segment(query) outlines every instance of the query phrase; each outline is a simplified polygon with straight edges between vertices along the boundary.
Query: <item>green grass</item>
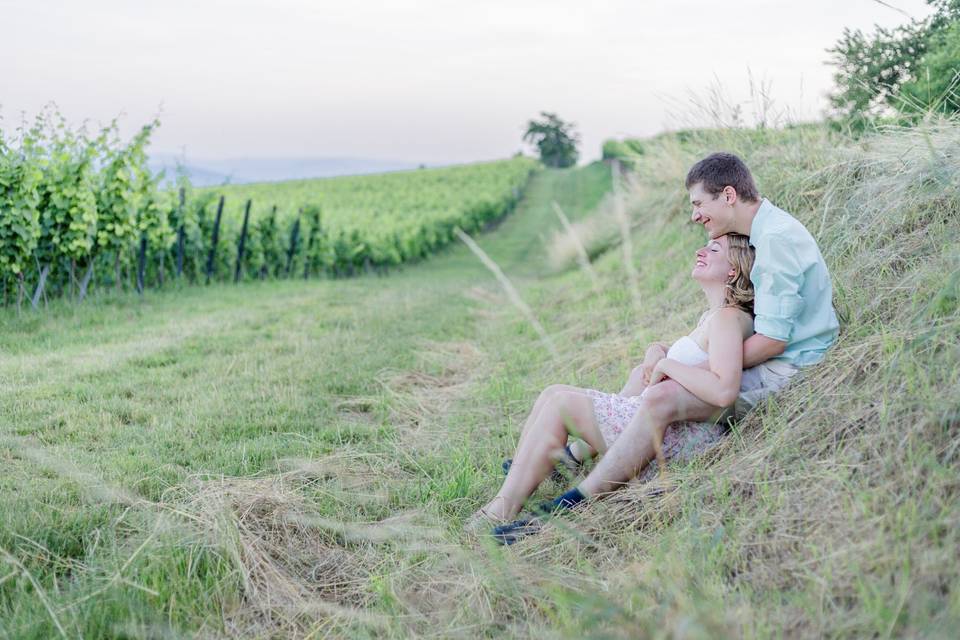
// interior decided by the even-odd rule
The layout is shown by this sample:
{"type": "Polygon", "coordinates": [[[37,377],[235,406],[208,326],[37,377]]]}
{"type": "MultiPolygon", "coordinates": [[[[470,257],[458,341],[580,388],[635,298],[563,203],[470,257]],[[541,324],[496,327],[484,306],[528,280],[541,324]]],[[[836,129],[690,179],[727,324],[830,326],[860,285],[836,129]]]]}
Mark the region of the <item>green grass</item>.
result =
{"type": "MultiPolygon", "coordinates": [[[[462,366],[445,347],[471,343],[478,329],[477,303],[463,295],[466,288],[488,284],[489,276],[463,246],[392,277],[312,282],[282,282],[186,289],[144,297],[106,297],[84,307],[56,304],[42,314],[4,317],[1,344],[6,391],[0,404],[4,425],[0,449],[4,472],[0,482],[0,548],[17,561],[0,562],[8,577],[0,586],[0,633],[15,637],[51,637],[61,627],[71,636],[121,635],[132,629],[223,630],[222,611],[241,599],[238,569],[220,540],[198,540],[190,520],[168,515],[169,496],[196,482],[271,474],[297,460],[370,459],[358,468],[386,493],[368,500],[337,489],[335,479],[314,488],[316,513],[346,521],[378,519],[422,503],[451,524],[469,508],[464,499],[476,489],[478,473],[461,429],[450,442],[424,452],[418,437],[409,443],[396,411],[409,395],[403,381],[391,382],[409,371],[443,379],[462,366]],[[146,553],[132,554],[156,524],[160,513],[166,530],[149,541],[146,553]]],[[[556,227],[548,204],[526,204],[492,236],[481,240],[509,271],[538,265],[535,230],[556,227]]],[[[577,171],[545,173],[532,185],[541,200],[558,199],[573,210],[596,200],[608,183],[595,178],[609,173],[600,165],[577,171]]],[[[484,391],[489,397],[517,391],[511,388],[484,391]]]]}
{"type": "Polygon", "coordinates": [[[957,232],[960,166],[954,153],[960,128],[951,124],[894,132],[853,145],[814,126],[779,132],[705,131],[647,142],[628,201],[638,292],[632,293],[615,236],[596,248],[600,292],[578,268],[557,274],[546,260],[558,226],[552,200],[583,225],[602,224],[610,171],[602,165],[536,174],[516,212],[478,241],[520,290],[560,352],[555,359],[477,259],[460,244],[385,278],[249,284],[100,300],[81,307],[55,304],[43,314],[2,317],[0,419],[0,637],[111,637],[189,635],[261,637],[721,637],[949,637],[960,620],[957,550],[960,388],[957,232]],[[616,389],[652,339],[670,339],[691,327],[701,309],[701,296],[689,279],[690,257],[704,236],[687,221],[682,174],[694,159],[717,147],[737,151],[755,168],[761,192],[799,217],[817,236],[834,277],[843,335],[825,362],[740,425],[716,455],[669,469],[666,493],[654,499],[635,486],[510,549],[492,548],[461,533],[461,521],[495,491],[521,424],[541,388],[555,382],[616,389]]]}

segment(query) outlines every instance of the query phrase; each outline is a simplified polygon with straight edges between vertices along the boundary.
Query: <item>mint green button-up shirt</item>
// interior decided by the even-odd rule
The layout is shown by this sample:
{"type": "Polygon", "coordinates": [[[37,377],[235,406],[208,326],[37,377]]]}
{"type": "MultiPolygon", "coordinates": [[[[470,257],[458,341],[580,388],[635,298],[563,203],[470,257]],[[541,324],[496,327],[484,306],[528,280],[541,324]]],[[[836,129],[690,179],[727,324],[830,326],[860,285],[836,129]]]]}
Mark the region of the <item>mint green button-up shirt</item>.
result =
{"type": "Polygon", "coordinates": [[[750,227],[750,242],[756,249],[755,262],[750,275],[755,291],[755,317],[754,326],[756,333],[788,343],[784,353],[774,359],[800,368],[819,362],[838,336],[839,325],[832,303],[832,286],[829,273],[815,240],[803,225],[789,214],[764,199],[750,227]]]}

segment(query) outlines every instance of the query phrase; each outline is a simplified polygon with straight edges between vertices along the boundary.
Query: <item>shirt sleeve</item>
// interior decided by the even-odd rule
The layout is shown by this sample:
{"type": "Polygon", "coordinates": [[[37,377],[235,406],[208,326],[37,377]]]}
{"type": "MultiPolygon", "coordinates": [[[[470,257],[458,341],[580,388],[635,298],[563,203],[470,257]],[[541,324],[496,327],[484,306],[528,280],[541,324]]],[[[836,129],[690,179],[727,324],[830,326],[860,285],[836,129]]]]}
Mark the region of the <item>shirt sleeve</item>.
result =
{"type": "Polygon", "coordinates": [[[789,342],[796,320],[803,310],[805,300],[799,295],[804,281],[805,268],[799,256],[796,245],[787,237],[776,233],[765,235],[756,246],[757,259],[751,277],[755,291],[754,309],[755,313],[754,327],[756,332],[773,339],[785,342],[789,342]]]}

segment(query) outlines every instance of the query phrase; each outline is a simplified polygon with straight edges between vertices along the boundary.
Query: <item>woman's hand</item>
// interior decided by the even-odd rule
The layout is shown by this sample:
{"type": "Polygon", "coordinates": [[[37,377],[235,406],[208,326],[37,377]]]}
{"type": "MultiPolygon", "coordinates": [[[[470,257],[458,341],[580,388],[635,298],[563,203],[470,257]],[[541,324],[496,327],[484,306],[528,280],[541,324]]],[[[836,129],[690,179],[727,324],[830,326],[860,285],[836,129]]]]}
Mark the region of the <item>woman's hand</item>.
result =
{"type": "Polygon", "coordinates": [[[645,385],[655,384],[651,380],[654,371],[657,364],[664,359],[666,355],[666,351],[662,344],[655,343],[650,345],[646,351],[643,363],[639,366],[643,373],[643,380],[645,385]]]}
{"type": "Polygon", "coordinates": [[[661,358],[652,369],[649,377],[648,384],[650,386],[656,384],[665,379],[670,378],[666,371],[669,366],[670,360],[666,358],[661,358]]]}
{"type": "Polygon", "coordinates": [[[650,378],[657,364],[664,358],[666,351],[664,345],[657,343],[653,343],[647,350],[643,362],[631,371],[628,381],[620,392],[620,396],[629,397],[640,395],[643,391],[650,383],[650,378]]]}
{"type": "Polygon", "coordinates": [[[659,361],[652,372],[650,383],[652,385],[669,378],[682,386],[706,404],[718,407],[727,407],[735,402],[740,390],[743,349],[743,328],[744,312],[728,307],[719,310],[710,321],[709,332],[708,369],[697,365],[688,365],[676,360],[665,358],[659,361]]]}

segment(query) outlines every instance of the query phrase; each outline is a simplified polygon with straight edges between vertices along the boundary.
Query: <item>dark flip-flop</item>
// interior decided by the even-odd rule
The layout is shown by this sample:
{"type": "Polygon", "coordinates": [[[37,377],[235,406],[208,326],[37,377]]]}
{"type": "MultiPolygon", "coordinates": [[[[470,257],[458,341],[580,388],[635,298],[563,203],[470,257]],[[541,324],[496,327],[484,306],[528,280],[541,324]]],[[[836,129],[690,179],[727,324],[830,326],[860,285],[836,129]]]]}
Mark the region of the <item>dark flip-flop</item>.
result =
{"type": "Polygon", "coordinates": [[[505,545],[510,545],[525,537],[539,533],[542,528],[543,524],[541,519],[535,516],[529,516],[514,521],[508,524],[498,526],[493,528],[492,533],[493,538],[498,544],[505,545]]]}

